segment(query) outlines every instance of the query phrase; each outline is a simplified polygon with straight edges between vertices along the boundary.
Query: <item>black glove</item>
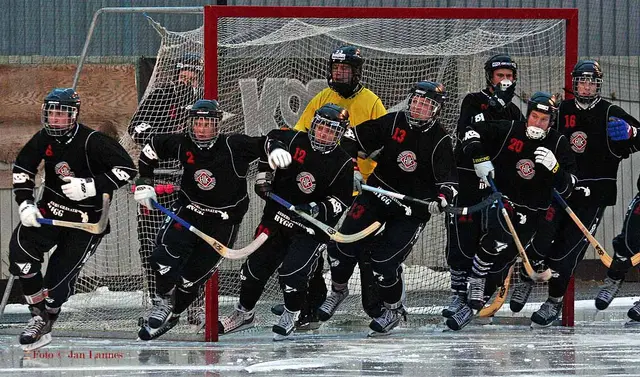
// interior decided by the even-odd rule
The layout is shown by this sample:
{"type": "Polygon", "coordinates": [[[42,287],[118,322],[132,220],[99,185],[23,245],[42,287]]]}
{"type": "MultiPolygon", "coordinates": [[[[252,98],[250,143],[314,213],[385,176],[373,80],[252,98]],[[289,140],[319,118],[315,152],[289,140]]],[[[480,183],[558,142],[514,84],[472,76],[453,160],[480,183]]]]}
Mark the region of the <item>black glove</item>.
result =
{"type": "Polygon", "coordinates": [[[489,106],[498,110],[502,110],[506,107],[508,103],[512,101],[515,93],[515,83],[511,84],[509,87],[502,91],[502,87],[499,82],[493,89],[494,90],[493,95],[489,100],[489,106]]]}
{"type": "Polygon", "coordinates": [[[259,172],[256,177],[256,180],[254,185],[254,189],[257,195],[262,198],[266,200],[269,194],[272,190],[273,172],[259,172]]]}
{"type": "Polygon", "coordinates": [[[312,202],[305,204],[297,205],[294,207],[296,211],[299,211],[304,212],[315,218],[319,213],[319,207],[316,202],[312,202]]]}

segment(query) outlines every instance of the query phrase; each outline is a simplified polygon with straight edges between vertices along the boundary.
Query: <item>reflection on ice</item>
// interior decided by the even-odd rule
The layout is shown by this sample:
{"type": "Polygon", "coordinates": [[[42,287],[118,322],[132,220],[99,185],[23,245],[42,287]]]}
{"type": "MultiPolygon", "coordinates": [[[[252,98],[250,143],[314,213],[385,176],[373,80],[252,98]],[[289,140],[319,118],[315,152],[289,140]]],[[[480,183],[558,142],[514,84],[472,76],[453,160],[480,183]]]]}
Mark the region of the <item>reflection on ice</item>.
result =
{"type": "Polygon", "coordinates": [[[442,332],[443,326],[435,325],[409,329],[401,329],[391,336],[373,339],[366,337],[366,328],[346,332],[330,330],[314,334],[298,334],[293,341],[274,343],[268,330],[257,332],[231,335],[214,344],[190,342],[156,341],[147,343],[125,340],[55,338],[50,346],[36,352],[24,353],[16,344],[14,336],[1,336],[2,348],[1,372],[16,376],[58,375],[73,376],[133,375],[164,376],[186,375],[245,376],[249,374],[324,376],[348,375],[379,376],[401,375],[406,376],[534,375],[604,375],[609,374],[638,375],[640,364],[637,352],[640,347],[639,329],[624,328],[621,322],[580,324],[574,329],[556,327],[533,331],[524,326],[491,325],[487,326],[472,325],[459,332],[442,332]]]}

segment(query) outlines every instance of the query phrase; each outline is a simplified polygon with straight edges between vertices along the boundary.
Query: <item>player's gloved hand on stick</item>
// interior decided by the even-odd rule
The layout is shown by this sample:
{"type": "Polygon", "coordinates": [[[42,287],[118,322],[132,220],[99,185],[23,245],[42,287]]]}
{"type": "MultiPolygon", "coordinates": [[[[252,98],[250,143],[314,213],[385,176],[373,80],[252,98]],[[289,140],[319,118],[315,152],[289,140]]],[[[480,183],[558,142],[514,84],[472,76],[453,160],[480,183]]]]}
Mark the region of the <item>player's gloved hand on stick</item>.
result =
{"type": "Polygon", "coordinates": [[[305,203],[307,204],[296,205],[294,210],[304,212],[315,218],[319,213],[319,207],[316,202],[305,203]]]}
{"type": "Polygon", "coordinates": [[[446,185],[440,186],[438,197],[435,201],[432,201],[428,206],[428,210],[430,214],[435,215],[441,213],[449,204],[453,202],[453,198],[457,195],[457,191],[454,187],[446,185]]]}
{"type": "Polygon", "coordinates": [[[485,182],[488,186],[489,184],[487,177],[494,179],[495,177],[495,169],[491,161],[489,156],[486,156],[474,159],[473,159],[475,174],[485,182]]]}
{"type": "Polygon", "coordinates": [[[358,170],[354,170],[354,174],[353,191],[358,193],[359,194],[363,193],[362,192],[362,187],[365,183],[364,179],[360,171],[358,170]]]}
{"type": "Polygon", "coordinates": [[[134,193],[134,200],[143,206],[149,209],[149,210],[153,210],[152,200],[157,202],[157,197],[155,189],[147,179],[139,179],[136,181],[136,185],[134,193]]]}
{"type": "Polygon", "coordinates": [[[543,147],[538,147],[534,152],[535,158],[535,162],[542,165],[550,171],[555,174],[559,169],[559,165],[555,156],[552,151],[547,148],[543,147]]]}
{"type": "Polygon", "coordinates": [[[273,172],[258,172],[254,186],[254,190],[258,196],[266,200],[269,194],[272,190],[273,172]]]}
{"type": "Polygon", "coordinates": [[[607,132],[610,138],[614,141],[620,141],[627,140],[636,136],[637,134],[637,129],[629,124],[624,120],[616,117],[609,117],[609,120],[607,124],[607,132]]]}
{"type": "Polygon", "coordinates": [[[63,177],[63,180],[68,183],[61,186],[64,194],[70,199],[76,201],[80,201],[85,199],[96,195],[95,181],[91,178],[87,178],[63,177]]]}
{"type": "Polygon", "coordinates": [[[39,210],[32,200],[25,200],[20,204],[19,209],[19,213],[21,222],[23,226],[28,227],[39,227],[42,225],[37,222],[37,218],[43,218],[39,210]]]}
{"type": "Polygon", "coordinates": [[[268,163],[272,170],[278,168],[282,169],[288,167],[291,162],[292,162],[292,158],[289,152],[281,148],[277,148],[269,153],[268,159],[268,163]]]}

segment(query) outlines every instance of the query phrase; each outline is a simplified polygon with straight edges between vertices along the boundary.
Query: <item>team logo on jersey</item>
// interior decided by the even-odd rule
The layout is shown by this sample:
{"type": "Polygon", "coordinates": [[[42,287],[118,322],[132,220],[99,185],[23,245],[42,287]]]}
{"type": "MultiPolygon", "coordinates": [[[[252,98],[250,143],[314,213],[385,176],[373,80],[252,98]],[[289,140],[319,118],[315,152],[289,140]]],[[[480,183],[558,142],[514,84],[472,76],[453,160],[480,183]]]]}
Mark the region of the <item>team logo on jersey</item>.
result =
{"type": "Polygon", "coordinates": [[[408,172],[412,172],[416,170],[417,166],[417,161],[415,153],[411,151],[404,151],[399,154],[397,158],[398,166],[404,171],[408,172]]]}
{"type": "Polygon", "coordinates": [[[74,176],[74,175],[70,168],[69,164],[65,161],[62,161],[57,164],[56,164],[54,168],[56,173],[59,177],[61,179],[64,177],[70,177],[74,176]]]}
{"type": "Polygon", "coordinates": [[[517,162],[516,166],[518,175],[524,179],[531,180],[535,175],[535,170],[534,166],[535,166],[533,161],[529,159],[522,159],[517,162]]]}
{"type": "Polygon", "coordinates": [[[216,179],[210,171],[206,169],[200,169],[195,172],[194,176],[194,180],[196,181],[198,187],[203,190],[207,191],[213,189],[216,183],[216,179]]]}
{"type": "Polygon", "coordinates": [[[570,137],[570,142],[571,148],[574,152],[578,153],[582,153],[585,151],[587,144],[587,134],[581,131],[577,131],[573,133],[572,133],[570,137]]]}
{"type": "Polygon", "coordinates": [[[299,188],[303,193],[309,194],[315,190],[316,185],[316,181],[314,177],[311,173],[305,172],[303,171],[297,175],[296,180],[299,188]]]}

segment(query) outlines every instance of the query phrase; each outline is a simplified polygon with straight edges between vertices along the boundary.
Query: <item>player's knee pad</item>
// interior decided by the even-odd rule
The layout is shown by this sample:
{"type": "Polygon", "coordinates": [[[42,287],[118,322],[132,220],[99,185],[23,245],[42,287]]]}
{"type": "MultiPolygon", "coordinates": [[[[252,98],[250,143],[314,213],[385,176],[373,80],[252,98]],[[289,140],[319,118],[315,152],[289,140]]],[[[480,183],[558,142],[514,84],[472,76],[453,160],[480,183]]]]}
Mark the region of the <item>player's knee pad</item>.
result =
{"type": "Polygon", "coordinates": [[[372,265],[374,275],[378,283],[382,287],[387,287],[392,286],[398,282],[401,278],[401,266],[396,263],[392,261],[378,262],[374,261],[372,265]]]}
{"type": "Polygon", "coordinates": [[[179,258],[175,258],[166,251],[164,247],[159,246],[155,248],[149,260],[152,267],[157,273],[164,277],[171,278],[177,278],[179,275],[179,267],[181,259],[179,258]]]}
{"type": "Polygon", "coordinates": [[[28,278],[32,277],[41,270],[41,263],[38,261],[26,261],[15,259],[10,257],[9,260],[10,265],[9,270],[12,275],[22,278],[28,278]]]}
{"type": "Polygon", "coordinates": [[[241,284],[245,285],[245,286],[249,285],[249,286],[257,284],[266,284],[267,280],[268,280],[269,276],[265,277],[258,275],[254,274],[253,271],[248,264],[248,260],[244,262],[240,270],[240,276],[241,284]]]}

